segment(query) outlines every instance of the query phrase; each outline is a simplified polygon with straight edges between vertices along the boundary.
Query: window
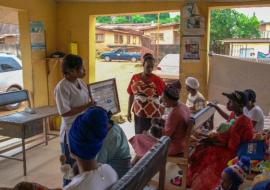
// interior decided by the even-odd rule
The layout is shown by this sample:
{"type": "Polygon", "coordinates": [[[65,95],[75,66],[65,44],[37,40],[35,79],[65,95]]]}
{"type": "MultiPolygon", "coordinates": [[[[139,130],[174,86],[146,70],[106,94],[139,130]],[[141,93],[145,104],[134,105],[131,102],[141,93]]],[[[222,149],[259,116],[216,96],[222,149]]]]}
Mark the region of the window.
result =
{"type": "Polygon", "coordinates": [[[104,42],[104,34],[96,34],[96,41],[97,43],[101,43],[104,42]]]}
{"type": "Polygon", "coordinates": [[[114,43],[119,43],[119,38],[118,34],[115,34],[114,37],[114,43]]]}
{"type": "Polygon", "coordinates": [[[11,71],[20,70],[21,68],[20,64],[17,63],[17,61],[10,57],[0,57],[0,68],[1,72],[6,72],[11,71]]]}
{"type": "Polygon", "coordinates": [[[151,36],[152,41],[153,40],[157,40],[157,36],[159,36],[159,40],[162,41],[164,41],[164,33],[152,33],[150,34],[151,36]]]}
{"type": "Polygon", "coordinates": [[[240,48],[240,57],[245,58],[254,58],[255,56],[254,48],[240,48]]]}
{"type": "Polygon", "coordinates": [[[133,36],[133,44],[136,44],[137,43],[137,39],[136,36],[133,36]]]}
{"type": "Polygon", "coordinates": [[[130,36],[127,36],[127,44],[130,44],[130,36]]]}
{"type": "Polygon", "coordinates": [[[119,43],[122,44],[123,44],[123,35],[119,35],[119,43]]]}

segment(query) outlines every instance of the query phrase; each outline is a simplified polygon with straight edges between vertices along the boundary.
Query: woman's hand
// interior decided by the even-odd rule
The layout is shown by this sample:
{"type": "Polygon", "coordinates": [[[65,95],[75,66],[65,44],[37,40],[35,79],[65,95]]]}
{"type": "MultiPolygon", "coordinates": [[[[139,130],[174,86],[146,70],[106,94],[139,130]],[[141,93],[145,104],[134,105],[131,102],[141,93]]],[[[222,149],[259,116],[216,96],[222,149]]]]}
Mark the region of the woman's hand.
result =
{"type": "Polygon", "coordinates": [[[96,106],[96,102],[94,100],[90,101],[87,105],[87,107],[89,107],[96,106]]]}
{"type": "Polygon", "coordinates": [[[128,112],[127,117],[127,119],[130,123],[132,121],[132,117],[131,112],[128,112]]]}
{"type": "Polygon", "coordinates": [[[206,105],[208,106],[216,108],[218,106],[214,103],[210,102],[206,105]]]}

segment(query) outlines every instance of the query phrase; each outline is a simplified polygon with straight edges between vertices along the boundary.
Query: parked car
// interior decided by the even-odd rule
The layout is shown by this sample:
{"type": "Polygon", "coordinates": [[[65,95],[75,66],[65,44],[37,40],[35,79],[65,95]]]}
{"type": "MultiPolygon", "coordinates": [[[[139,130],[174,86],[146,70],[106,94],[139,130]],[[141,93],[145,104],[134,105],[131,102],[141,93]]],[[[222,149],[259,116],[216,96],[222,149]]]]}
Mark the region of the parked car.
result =
{"type": "Polygon", "coordinates": [[[178,80],[179,78],[180,66],[180,55],[178,54],[167,54],[167,55],[163,57],[157,67],[157,70],[156,70],[152,72],[161,78],[167,80],[178,80]]]}
{"type": "Polygon", "coordinates": [[[100,55],[101,59],[104,59],[105,61],[120,60],[128,60],[134,62],[135,62],[139,60],[140,60],[141,56],[141,54],[139,53],[129,52],[125,49],[116,49],[118,50],[114,50],[109,52],[105,52],[100,55]]]}
{"type": "MultiPolygon", "coordinates": [[[[20,60],[15,56],[7,54],[4,54],[0,53],[0,93],[6,92],[15,91],[23,89],[23,81],[22,68],[22,64],[20,60]]],[[[14,104],[6,106],[6,108],[10,110],[17,109],[19,106],[19,104],[14,104]]]]}

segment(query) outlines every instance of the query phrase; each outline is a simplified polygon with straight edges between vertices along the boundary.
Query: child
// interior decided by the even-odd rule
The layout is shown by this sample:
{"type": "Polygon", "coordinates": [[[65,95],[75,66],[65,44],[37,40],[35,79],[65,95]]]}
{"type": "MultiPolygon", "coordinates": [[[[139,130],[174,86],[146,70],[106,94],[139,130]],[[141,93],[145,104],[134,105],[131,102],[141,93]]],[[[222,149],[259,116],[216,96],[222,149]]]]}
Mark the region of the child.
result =
{"type": "Polygon", "coordinates": [[[238,190],[240,186],[244,181],[245,175],[249,173],[250,169],[250,159],[247,157],[242,157],[236,164],[228,167],[223,170],[221,178],[221,182],[219,186],[215,189],[218,190],[238,190]]]}
{"type": "Polygon", "coordinates": [[[60,158],[59,158],[61,165],[60,169],[63,174],[64,174],[63,178],[66,180],[70,182],[71,180],[74,176],[73,170],[70,165],[71,164],[67,164],[66,162],[66,158],[65,155],[60,155],[60,158]]]}
{"type": "Polygon", "coordinates": [[[188,97],[186,102],[186,106],[189,107],[189,108],[192,113],[195,113],[199,111],[205,107],[205,105],[206,105],[204,96],[198,91],[200,85],[198,80],[197,79],[192,77],[188,77],[185,82],[187,91],[189,92],[188,97]]]}

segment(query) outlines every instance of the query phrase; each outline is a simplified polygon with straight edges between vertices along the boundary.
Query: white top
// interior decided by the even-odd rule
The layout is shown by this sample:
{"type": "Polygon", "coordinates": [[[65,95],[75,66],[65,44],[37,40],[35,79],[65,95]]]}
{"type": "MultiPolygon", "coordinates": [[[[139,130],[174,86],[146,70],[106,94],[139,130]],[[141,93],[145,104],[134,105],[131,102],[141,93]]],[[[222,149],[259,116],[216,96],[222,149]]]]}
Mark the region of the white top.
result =
{"type": "Polygon", "coordinates": [[[87,172],[82,173],[74,177],[70,183],[62,189],[65,190],[105,190],[109,188],[111,186],[117,181],[118,177],[116,173],[111,166],[110,166],[106,164],[101,164],[97,170],[95,170],[87,172]]]}
{"type": "Polygon", "coordinates": [[[203,95],[198,91],[196,92],[198,93],[194,96],[191,95],[191,93],[189,93],[187,98],[186,105],[189,109],[190,108],[194,106],[195,106],[195,111],[198,111],[204,108],[205,106],[205,99],[203,95]]]}
{"type": "Polygon", "coordinates": [[[245,115],[249,117],[252,121],[256,121],[257,122],[255,126],[254,125],[254,130],[255,128],[256,132],[260,132],[263,131],[264,125],[264,114],[262,110],[259,106],[255,105],[251,110],[248,110],[245,106],[243,110],[243,111],[245,115]]]}
{"type": "MultiPolygon", "coordinates": [[[[72,109],[72,108],[82,106],[88,103],[89,101],[89,93],[86,85],[81,79],[77,79],[75,82],[71,82],[66,79],[62,79],[57,85],[54,92],[58,111],[60,115],[66,113],[72,109]],[[80,85],[81,89],[77,88],[78,84],[80,85]]],[[[77,114],[72,116],[66,117],[62,117],[60,133],[60,138],[61,142],[65,142],[64,141],[65,130],[67,133],[66,137],[67,136],[68,138],[68,133],[74,120],[80,114],[77,114]]]]}

